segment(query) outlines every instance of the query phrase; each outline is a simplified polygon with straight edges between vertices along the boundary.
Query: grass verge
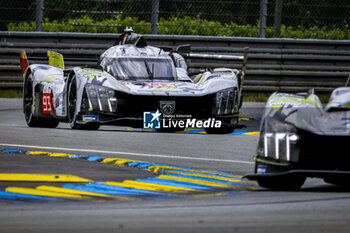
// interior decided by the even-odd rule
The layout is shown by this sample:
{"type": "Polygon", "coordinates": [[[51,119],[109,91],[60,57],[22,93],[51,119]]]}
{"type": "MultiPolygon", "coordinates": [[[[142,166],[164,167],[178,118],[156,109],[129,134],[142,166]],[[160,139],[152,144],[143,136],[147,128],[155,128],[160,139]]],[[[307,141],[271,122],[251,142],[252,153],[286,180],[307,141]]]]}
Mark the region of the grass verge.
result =
{"type": "Polygon", "coordinates": [[[0,98],[22,98],[22,90],[4,90],[0,89],[0,98]]]}

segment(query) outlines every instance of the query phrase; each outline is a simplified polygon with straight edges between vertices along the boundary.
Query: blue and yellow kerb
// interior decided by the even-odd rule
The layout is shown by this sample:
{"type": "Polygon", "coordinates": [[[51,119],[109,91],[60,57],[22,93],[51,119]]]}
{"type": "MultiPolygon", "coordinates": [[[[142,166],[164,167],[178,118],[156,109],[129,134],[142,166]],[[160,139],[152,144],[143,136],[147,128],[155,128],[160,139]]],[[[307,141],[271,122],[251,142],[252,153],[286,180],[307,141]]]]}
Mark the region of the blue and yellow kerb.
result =
{"type": "Polygon", "coordinates": [[[63,153],[56,153],[41,151],[30,151],[14,149],[4,149],[3,152],[8,153],[20,153],[24,155],[55,157],[65,157],[71,159],[82,159],[93,162],[97,162],[117,166],[123,166],[146,170],[158,175],[155,177],[143,178],[132,180],[123,180],[122,182],[110,181],[96,182],[90,179],[71,175],[61,174],[24,174],[0,173],[0,182],[32,182],[63,183],[59,186],[47,185],[40,185],[33,188],[12,186],[5,187],[4,190],[0,190],[0,203],[45,202],[70,201],[99,201],[104,200],[123,201],[127,201],[147,199],[158,199],[191,195],[196,197],[222,195],[258,190],[259,186],[255,182],[245,179],[241,176],[223,172],[199,170],[186,167],[182,167],[121,158],[111,158],[100,156],[91,156],[63,153]]]}

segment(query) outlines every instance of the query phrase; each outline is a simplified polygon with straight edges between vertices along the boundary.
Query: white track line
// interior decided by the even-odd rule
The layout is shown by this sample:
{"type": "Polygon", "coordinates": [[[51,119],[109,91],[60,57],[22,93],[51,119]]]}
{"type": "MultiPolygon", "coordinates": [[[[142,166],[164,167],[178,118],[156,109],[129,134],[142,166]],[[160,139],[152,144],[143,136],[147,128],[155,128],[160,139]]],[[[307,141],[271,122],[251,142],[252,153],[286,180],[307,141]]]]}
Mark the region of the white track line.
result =
{"type": "Polygon", "coordinates": [[[116,151],[110,151],[96,150],[82,149],[70,148],[56,147],[52,147],[36,146],[28,145],[8,144],[0,143],[0,146],[12,147],[25,148],[46,149],[50,150],[71,151],[85,152],[100,153],[108,154],[129,155],[140,156],[149,157],[153,157],[168,158],[175,159],[196,160],[207,161],[226,162],[235,163],[248,164],[252,164],[255,162],[236,160],[227,160],[221,159],[205,158],[193,157],[189,157],[170,155],[149,154],[143,153],[124,152],[116,151]]]}

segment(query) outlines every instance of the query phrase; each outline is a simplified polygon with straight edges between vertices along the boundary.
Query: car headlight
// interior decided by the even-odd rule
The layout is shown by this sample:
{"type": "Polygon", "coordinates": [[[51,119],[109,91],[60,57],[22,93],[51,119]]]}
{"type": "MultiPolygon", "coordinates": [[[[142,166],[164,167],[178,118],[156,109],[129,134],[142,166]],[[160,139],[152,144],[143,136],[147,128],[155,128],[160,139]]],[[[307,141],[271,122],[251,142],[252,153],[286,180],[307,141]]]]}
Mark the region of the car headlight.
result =
{"type": "MultiPolygon", "coordinates": [[[[112,89],[107,87],[93,85],[91,84],[86,84],[85,87],[86,94],[88,105],[89,103],[89,110],[92,111],[112,112],[116,112],[117,108],[117,99],[115,90],[112,89]]],[[[83,98],[83,102],[84,104],[84,100],[83,98]]]]}
{"type": "Polygon", "coordinates": [[[299,147],[298,145],[299,137],[297,134],[291,133],[266,133],[262,135],[263,139],[263,156],[268,158],[272,158],[278,160],[290,162],[290,161],[295,162],[297,162],[299,158],[299,147]]]}
{"type": "Polygon", "coordinates": [[[237,95],[237,88],[230,88],[228,89],[227,89],[217,92],[215,98],[215,107],[216,105],[215,112],[216,110],[215,115],[221,115],[230,114],[234,113],[238,111],[237,102],[238,102],[237,95]]]}
{"type": "Polygon", "coordinates": [[[262,157],[283,161],[290,162],[297,162],[299,159],[299,154],[300,148],[299,144],[300,136],[298,132],[295,127],[291,124],[272,118],[266,117],[261,130],[257,153],[262,157]]]}

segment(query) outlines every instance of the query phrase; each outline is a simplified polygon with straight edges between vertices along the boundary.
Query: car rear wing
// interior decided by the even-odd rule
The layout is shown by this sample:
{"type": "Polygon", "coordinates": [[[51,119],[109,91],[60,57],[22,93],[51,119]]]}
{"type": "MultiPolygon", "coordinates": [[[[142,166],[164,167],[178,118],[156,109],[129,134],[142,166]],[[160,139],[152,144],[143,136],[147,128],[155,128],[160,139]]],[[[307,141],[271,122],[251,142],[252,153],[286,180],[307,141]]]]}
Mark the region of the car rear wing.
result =
{"type": "Polygon", "coordinates": [[[235,60],[242,61],[242,64],[239,76],[240,80],[240,84],[242,85],[245,78],[246,68],[247,70],[248,55],[249,47],[244,47],[243,52],[243,56],[228,55],[210,54],[205,54],[191,53],[191,47],[190,43],[185,45],[181,45],[176,48],[175,52],[181,55],[185,58],[201,58],[205,59],[222,60],[230,60],[234,61],[235,60]]]}
{"type": "Polygon", "coordinates": [[[64,69],[64,62],[63,55],[56,52],[48,51],[47,50],[47,55],[49,59],[49,65],[55,66],[60,68],[64,69]]]}
{"type": "MultiPolygon", "coordinates": [[[[48,63],[50,65],[58,67],[64,69],[64,62],[63,55],[56,52],[51,51],[47,51],[47,57],[49,58],[48,63]]],[[[24,78],[27,71],[28,66],[29,68],[29,63],[25,50],[21,50],[20,53],[20,65],[22,72],[24,78]]],[[[33,57],[33,59],[40,60],[45,60],[48,58],[40,57],[33,57]]]]}
{"type": "MultiPolygon", "coordinates": [[[[179,54],[185,58],[201,58],[205,59],[226,60],[238,60],[242,61],[242,65],[241,70],[239,75],[241,84],[242,84],[245,77],[246,68],[248,59],[248,52],[249,48],[245,46],[243,56],[226,55],[212,54],[203,54],[191,53],[191,44],[186,44],[184,45],[180,45],[176,47],[175,51],[170,47],[160,47],[161,50],[172,53],[174,52],[179,54]]],[[[148,46],[143,36],[133,32],[132,28],[126,28],[113,45],[118,45],[133,44],[137,47],[143,47],[148,46]]]]}

